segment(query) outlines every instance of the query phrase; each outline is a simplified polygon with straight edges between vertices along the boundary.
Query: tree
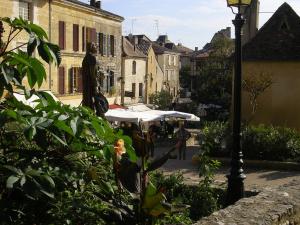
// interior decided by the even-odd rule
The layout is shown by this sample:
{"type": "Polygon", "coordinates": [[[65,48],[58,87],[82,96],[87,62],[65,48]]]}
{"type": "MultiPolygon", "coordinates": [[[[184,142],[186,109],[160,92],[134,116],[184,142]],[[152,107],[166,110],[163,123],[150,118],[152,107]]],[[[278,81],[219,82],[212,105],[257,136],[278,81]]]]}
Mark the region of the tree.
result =
{"type": "Polygon", "coordinates": [[[233,68],[231,56],[234,49],[234,45],[232,40],[224,36],[219,36],[213,40],[208,49],[205,50],[209,53],[209,57],[205,58],[198,62],[197,69],[199,71],[199,75],[195,78],[197,87],[196,92],[193,99],[199,103],[220,105],[225,111],[229,112],[230,104],[231,100],[232,82],[232,76],[233,68]]]}
{"type": "Polygon", "coordinates": [[[258,106],[258,97],[262,95],[273,83],[272,76],[269,74],[262,72],[258,74],[247,74],[243,80],[242,85],[243,90],[248,93],[250,97],[251,113],[251,119],[253,118],[257,110],[258,106]]]}
{"type": "Polygon", "coordinates": [[[165,90],[160,91],[162,92],[153,93],[150,97],[152,104],[155,104],[153,105],[158,106],[158,109],[165,110],[169,108],[172,102],[172,98],[173,98],[171,94],[167,91],[165,90]]]}

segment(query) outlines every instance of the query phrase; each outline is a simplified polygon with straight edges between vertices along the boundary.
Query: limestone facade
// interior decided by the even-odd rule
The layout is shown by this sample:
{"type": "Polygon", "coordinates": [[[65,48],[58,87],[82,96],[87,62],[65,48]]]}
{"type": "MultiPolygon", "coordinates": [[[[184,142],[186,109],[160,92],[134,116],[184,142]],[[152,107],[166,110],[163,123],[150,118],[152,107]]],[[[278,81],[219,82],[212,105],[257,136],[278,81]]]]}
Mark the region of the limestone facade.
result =
{"type": "MultiPolygon", "coordinates": [[[[92,6],[75,0],[51,0],[53,1],[43,0],[36,1],[28,0],[0,0],[0,13],[2,17],[19,17],[19,14],[27,15],[21,12],[23,4],[28,5],[28,19],[41,26],[48,34],[50,42],[57,44],[61,47],[62,62],[59,69],[54,65],[46,66],[47,74],[47,79],[41,88],[50,90],[64,102],[74,105],[80,104],[82,97],[82,87],[81,83],[82,79],[81,68],[82,61],[85,55],[86,47],[87,42],[96,42],[98,46],[98,50],[97,57],[100,62],[100,72],[105,78],[101,85],[104,92],[108,98],[110,103],[121,101],[118,97],[120,93],[120,83],[118,81],[121,76],[121,51],[122,25],[123,17],[114,14],[101,9],[97,5],[92,6]]],[[[21,34],[12,44],[12,48],[28,41],[27,37],[21,34]]]]}
{"type": "Polygon", "coordinates": [[[147,56],[145,55],[139,50],[125,37],[123,37],[123,52],[122,63],[123,67],[122,72],[122,76],[124,81],[123,85],[124,93],[122,93],[124,96],[124,102],[121,103],[124,105],[129,105],[139,103],[144,103],[146,98],[147,90],[146,74],[147,66],[147,56]]]}

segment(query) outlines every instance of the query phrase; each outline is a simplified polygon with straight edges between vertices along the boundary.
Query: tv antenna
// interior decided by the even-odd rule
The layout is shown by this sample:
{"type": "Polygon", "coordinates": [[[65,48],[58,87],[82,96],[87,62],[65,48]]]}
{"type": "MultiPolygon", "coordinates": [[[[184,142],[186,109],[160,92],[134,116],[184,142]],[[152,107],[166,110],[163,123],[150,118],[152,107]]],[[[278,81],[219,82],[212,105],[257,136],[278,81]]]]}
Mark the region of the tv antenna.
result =
{"type": "Polygon", "coordinates": [[[155,23],[157,35],[158,37],[160,35],[159,28],[159,20],[158,19],[154,20],[155,22],[155,23]]]}
{"type": "Polygon", "coordinates": [[[138,20],[134,18],[132,19],[131,20],[131,33],[134,34],[134,22],[138,20]]]}

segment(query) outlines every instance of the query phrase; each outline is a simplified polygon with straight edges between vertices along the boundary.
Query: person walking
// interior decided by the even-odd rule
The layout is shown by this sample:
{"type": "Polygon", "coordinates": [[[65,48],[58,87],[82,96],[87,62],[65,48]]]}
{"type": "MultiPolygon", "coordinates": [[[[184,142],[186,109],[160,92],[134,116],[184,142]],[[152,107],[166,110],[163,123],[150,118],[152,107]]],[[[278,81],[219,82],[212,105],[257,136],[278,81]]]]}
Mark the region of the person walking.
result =
{"type": "Polygon", "coordinates": [[[176,133],[177,142],[176,147],[178,150],[179,156],[179,160],[183,159],[184,161],[186,158],[186,141],[191,137],[191,133],[184,128],[184,123],[180,123],[179,125],[179,129],[176,133]]]}

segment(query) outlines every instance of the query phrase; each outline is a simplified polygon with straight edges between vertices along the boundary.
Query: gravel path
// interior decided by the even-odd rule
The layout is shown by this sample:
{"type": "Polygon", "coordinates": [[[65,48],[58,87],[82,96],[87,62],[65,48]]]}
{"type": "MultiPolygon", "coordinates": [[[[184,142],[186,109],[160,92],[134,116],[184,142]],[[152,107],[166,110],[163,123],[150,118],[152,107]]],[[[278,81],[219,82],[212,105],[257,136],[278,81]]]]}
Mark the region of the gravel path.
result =
{"type": "MultiPolygon", "coordinates": [[[[300,180],[300,171],[283,171],[267,170],[249,169],[245,168],[244,170],[246,175],[245,186],[245,190],[261,189],[270,186],[275,186],[285,184],[295,179],[300,180]]],[[[182,172],[186,183],[191,184],[197,184],[200,179],[197,171],[197,167],[193,165],[191,159],[194,154],[198,151],[197,146],[188,146],[187,151],[187,155],[186,160],[170,159],[161,169],[164,173],[168,174],[180,171],[182,172]]],[[[216,183],[221,184],[226,184],[227,180],[226,176],[229,172],[229,168],[223,167],[218,170],[215,179],[216,183]]],[[[167,148],[156,148],[155,152],[158,154],[163,152],[167,150],[167,148]]]]}

